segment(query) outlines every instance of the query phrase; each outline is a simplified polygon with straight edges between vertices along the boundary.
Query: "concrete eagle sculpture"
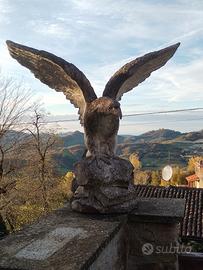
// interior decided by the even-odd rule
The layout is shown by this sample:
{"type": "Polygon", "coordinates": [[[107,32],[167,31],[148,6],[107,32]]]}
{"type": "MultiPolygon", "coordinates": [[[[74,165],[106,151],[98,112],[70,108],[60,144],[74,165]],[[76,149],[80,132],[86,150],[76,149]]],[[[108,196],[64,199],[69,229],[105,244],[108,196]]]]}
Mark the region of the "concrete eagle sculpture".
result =
{"type": "Polygon", "coordinates": [[[161,50],[149,53],[130,62],[119,69],[110,79],[106,85],[102,97],[97,98],[93,88],[84,74],[74,65],[48,52],[34,49],[11,41],[7,41],[7,45],[11,56],[15,59],[22,65],[26,67],[43,83],[56,90],[64,93],[66,97],[73,105],[79,109],[79,117],[81,125],[84,126],[85,140],[86,147],[88,151],[85,157],[75,164],[74,172],[75,176],[74,187],[74,194],[71,201],[71,208],[75,211],[86,213],[125,213],[131,211],[137,207],[137,198],[133,183],[133,177],[134,169],[132,165],[128,160],[115,156],[115,149],[117,133],[119,128],[119,122],[122,117],[122,114],[119,102],[123,94],[131,90],[145,80],[154,71],[165,65],[167,61],[171,58],[177,49],[180,43],[175,44],[161,50]]]}
{"type": "Polygon", "coordinates": [[[45,51],[34,49],[11,41],[7,41],[7,45],[11,56],[15,59],[22,65],[29,69],[41,82],[58,91],[63,92],[66,97],[75,107],[79,108],[79,115],[80,123],[84,126],[85,142],[88,151],[87,155],[98,156],[113,156],[116,143],[116,138],[119,127],[119,119],[122,118],[122,114],[119,101],[123,94],[131,90],[146,79],[154,71],[165,65],[167,61],[171,58],[177,49],[180,43],[168,47],[161,50],[149,53],[128,63],[119,69],[110,79],[106,85],[102,97],[97,98],[93,88],[84,74],[77,67],[61,58],[45,51]]]}

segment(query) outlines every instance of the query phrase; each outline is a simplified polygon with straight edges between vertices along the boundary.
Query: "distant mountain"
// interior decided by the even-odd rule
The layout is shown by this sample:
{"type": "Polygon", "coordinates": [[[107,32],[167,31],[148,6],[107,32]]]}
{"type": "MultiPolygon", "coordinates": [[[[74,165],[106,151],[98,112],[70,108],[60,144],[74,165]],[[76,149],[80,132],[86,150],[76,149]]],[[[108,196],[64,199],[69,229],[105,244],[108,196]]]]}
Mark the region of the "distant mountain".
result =
{"type": "MultiPolygon", "coordinates": [[[[129,158],[130,154],[137,153],[142,163],[143,169],[159,169],[168,164],[184,166],[186,165],[189,157],[195,155],[203,155],[203,130],[198,132],[180,133],[182,132],[166,129],[161,129],[148,132],[138,136],[126,135],[119,135],[117,139],[117,154],[124,158],[129,158]]],[[[69,170],[73,169],[75,163],[80,160],[85,151],[84,140],[84,135],[81,131],[76,131],[62,134],[58,134],[62,142],[61,146],[56,146],[53,151],[53,156],[57,165],[56,165],[60,172],[64,173],[69,170]]],[[[17,136],[25,136],[25,133],[19,133],[15,131],[11,131],[6,135],[5,140],[8,141],[17,136]]]]}
{"type": "Polygon", "coordinates": [[[8,143],[8,144],[14,141],[18,141],[22,140],[26,137],[29,136],[28,133],[23,132],[21,131],[9,130],[2,136],[1,140],[1,144],[5,144],[8,143]]]}
{"type": "Polygon", "coordinates": [[[186,141],[190,141],[195,142],[193,141],[203,140],[203,130],[202,130],[198,132],[191,132],[184,134],[178,138],[180,139],[178,140],[186,141]]]}
{"type": "Polygon", "coordinates": [[[84,135],[83,133],[79,131],[74,131],[76,132],[71,132],[64,134],[59,134],[60,137],[63,143],[63,146],[66,147],[76,145],[83,145],[84,143],[84,135]]]}
{"type": "Polygon", "coordinates": [[[74,166],[75,163],[81,159],[85,149],[83,145],[74,145],[76,146],[65,147],[58,149],[57,148],[55,152],[53,155],[54,160],[56,161],[57,167],[57,171],[61,173],[61,174],[65,174],[67,171],[72,170],[73,170],[74,166]]]}
{"type": "Polygon", "coordinates": [[[147,132],[137,137],[136,141],[139,142],[148,142],[159,143],[167,140],[171,140],[179,137],[183,134],[181,132],[168,129],[158,129],[160,130],[155,130],[147,132]]]}
{"type": "MultiPolygon", "coordinates": [[[[137,136],[129,135],[118,135],[118,136],[117,140],[118,144],[123,143],[144,143],[149,142],[154,143],[158,143],[170,141],[193,141],[203,139],[203,130],[197,132],[181,133],[181,132],[168,129],[160,129],[156,130],[153,130],[142,134],[137,136]]],[[[79,144],[84,144],[84,135],[81,131],[76,131],[74,132],[63,133],[59,134],[59,135],[64,143],[64,146],[71,146],[79,144]]]]}
{"type": "MultiPolygon", "coordinates": [[[[182,135],[182,133],[177,131],[166,129],[161,129],[157,130],[153,130],[138,136],[128,135],[119,135],[117,139],[117,144],[124,143],[137,143],[150,142],[159,143],[167,140],[171,140],[177,138],[182,135]]],[[[63,142],[64,142],[64,146],[70,146],[80,144],[84,144],[84,135],[83,133],[79,131],[74,131],[76,132],[71,132],[63,134],[60,134],[60,136],[63,142]]]]}

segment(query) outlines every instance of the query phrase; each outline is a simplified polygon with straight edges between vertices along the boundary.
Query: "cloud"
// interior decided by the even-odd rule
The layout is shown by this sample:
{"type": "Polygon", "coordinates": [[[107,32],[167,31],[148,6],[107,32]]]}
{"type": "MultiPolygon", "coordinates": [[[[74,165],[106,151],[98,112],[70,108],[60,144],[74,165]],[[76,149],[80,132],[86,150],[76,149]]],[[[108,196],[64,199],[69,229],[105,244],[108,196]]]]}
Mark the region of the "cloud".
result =
{"type": "Polygon", "coordinates": [[[9,66],[11,66],[10,56],[8,52],[7,47],[5,43],[1,43],[0,46],[0,57],[1,61],[0,59],[1,62],[0,62],[5,69],[5,67],[6,65],[8,69],[9,66]]]}
{"type": "Polygon", "coordinates": [[[203,80],[202,76],[203,64],[203,57],[200,58],[195,60],[196,61],[191,62],[186,65],[175,65],[173,64],[166,68],[164,68],[158,72],[154,74],[154,76],[150,83],[153,85],[153,95],[155,95],[167,99],[172,102],[175,101],[180,101],[182,102],[190,100],[191,104],[196,101],[203,100],[203,95],[202,86],[203,80]]]}
{"type": "Polygon", "coordinates": [[[67,38],[71,36],[71,32],[66,29],[62,23],[51,23],[48,21],[41,20],[37,21],[30,21],[30,26],[32,27],[33,31],[37,33],[37,34],[41,34],[47,36],[45,37],[49,36],[53,38],[62,39],[67,38]]]}
{"type": "Polygon", "coordinates": [[[20,0],[12,1],[0,0],[0,64],[3,70],[17,79],[22,79],[35,90],[44,102],[49,111],[55,114],[76,113],[75,109],[69,104],[63,96],[44,86],[34,78],[32,74],[13,60],[8,54],[5,44],[5,39],[10,39],[29,46],[49,51],[75,64],[86,74],[98,94],[101,94],[106,83],[116,70],[129,61],[148,52],[162,48],[178,41],[183,42],[172,60],[163,68],[155,72],[144,82],[135,89],[124,96],[122,100],[122,105],[124,112],[131,112],[153,110],[164,108],[174,109],[182,107],[195,107],[200,104],[203,97],[202,87],[203,83],[202,71],[203,67],[203,1],[175,0],[168,1],[152,0],[130,0],[126,1],[122,0],[106,0],[102,1],[96,0],[62,0],[44,1],[38,0],[32,1],[20,0]]]}
{"type": "Polygon", "coordinates": [[[12,12],[12,8],[9,4],[8,1],[4,0],[0,0],[0,25],[1,25],[5,24],[4,25],[9,23],[10,20],[8,15],[12,12]]]}

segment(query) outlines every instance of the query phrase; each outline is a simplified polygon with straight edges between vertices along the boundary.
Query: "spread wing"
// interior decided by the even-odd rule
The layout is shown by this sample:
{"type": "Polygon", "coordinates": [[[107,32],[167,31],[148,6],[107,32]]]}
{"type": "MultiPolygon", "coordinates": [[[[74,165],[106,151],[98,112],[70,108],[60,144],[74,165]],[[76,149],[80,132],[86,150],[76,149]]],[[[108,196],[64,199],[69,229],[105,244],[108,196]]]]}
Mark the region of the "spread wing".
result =
{"type": "Polygon", "coordinates": [[[35,49],[15,43],[11,41],[6,41],[11,56],[15,59],[22,65],[29,69],[34,75],[37,78],[43,83],[56,90],[64,93],[67,99],[77,108],[79,108],[79,112],[81,124],[83,124],[83,116],[86,104],[97,98],[97,97],[89,81],[86,77],[77,67],[70,63],[48,52],[35,49]]]}
{"type": "Polygon", "coordinates": [[[131,90],[151,75],[151,73],[166,64],[167,61],[173,56],[180,44],[178,43],[161,50],[149,53],[130,62],[125,65],[118,70],[110,79],[106,85],[104,90],[103,95],[114,99],[120,100],[123,94],[131,90]]]}

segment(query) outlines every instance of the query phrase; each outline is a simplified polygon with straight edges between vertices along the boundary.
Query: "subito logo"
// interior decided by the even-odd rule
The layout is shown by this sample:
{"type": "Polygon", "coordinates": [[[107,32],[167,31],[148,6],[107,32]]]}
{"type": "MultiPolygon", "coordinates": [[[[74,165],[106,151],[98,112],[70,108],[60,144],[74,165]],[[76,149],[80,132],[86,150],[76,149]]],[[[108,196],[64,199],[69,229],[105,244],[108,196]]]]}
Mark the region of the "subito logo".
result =
{"type": "Polygon", "coordinates": [[[143,243],[142,249],[142,253],[145,255],[151,255],[153,253],[154,249],[152,244],[150,243],[145,243],[144,245],[143,243]]]}

